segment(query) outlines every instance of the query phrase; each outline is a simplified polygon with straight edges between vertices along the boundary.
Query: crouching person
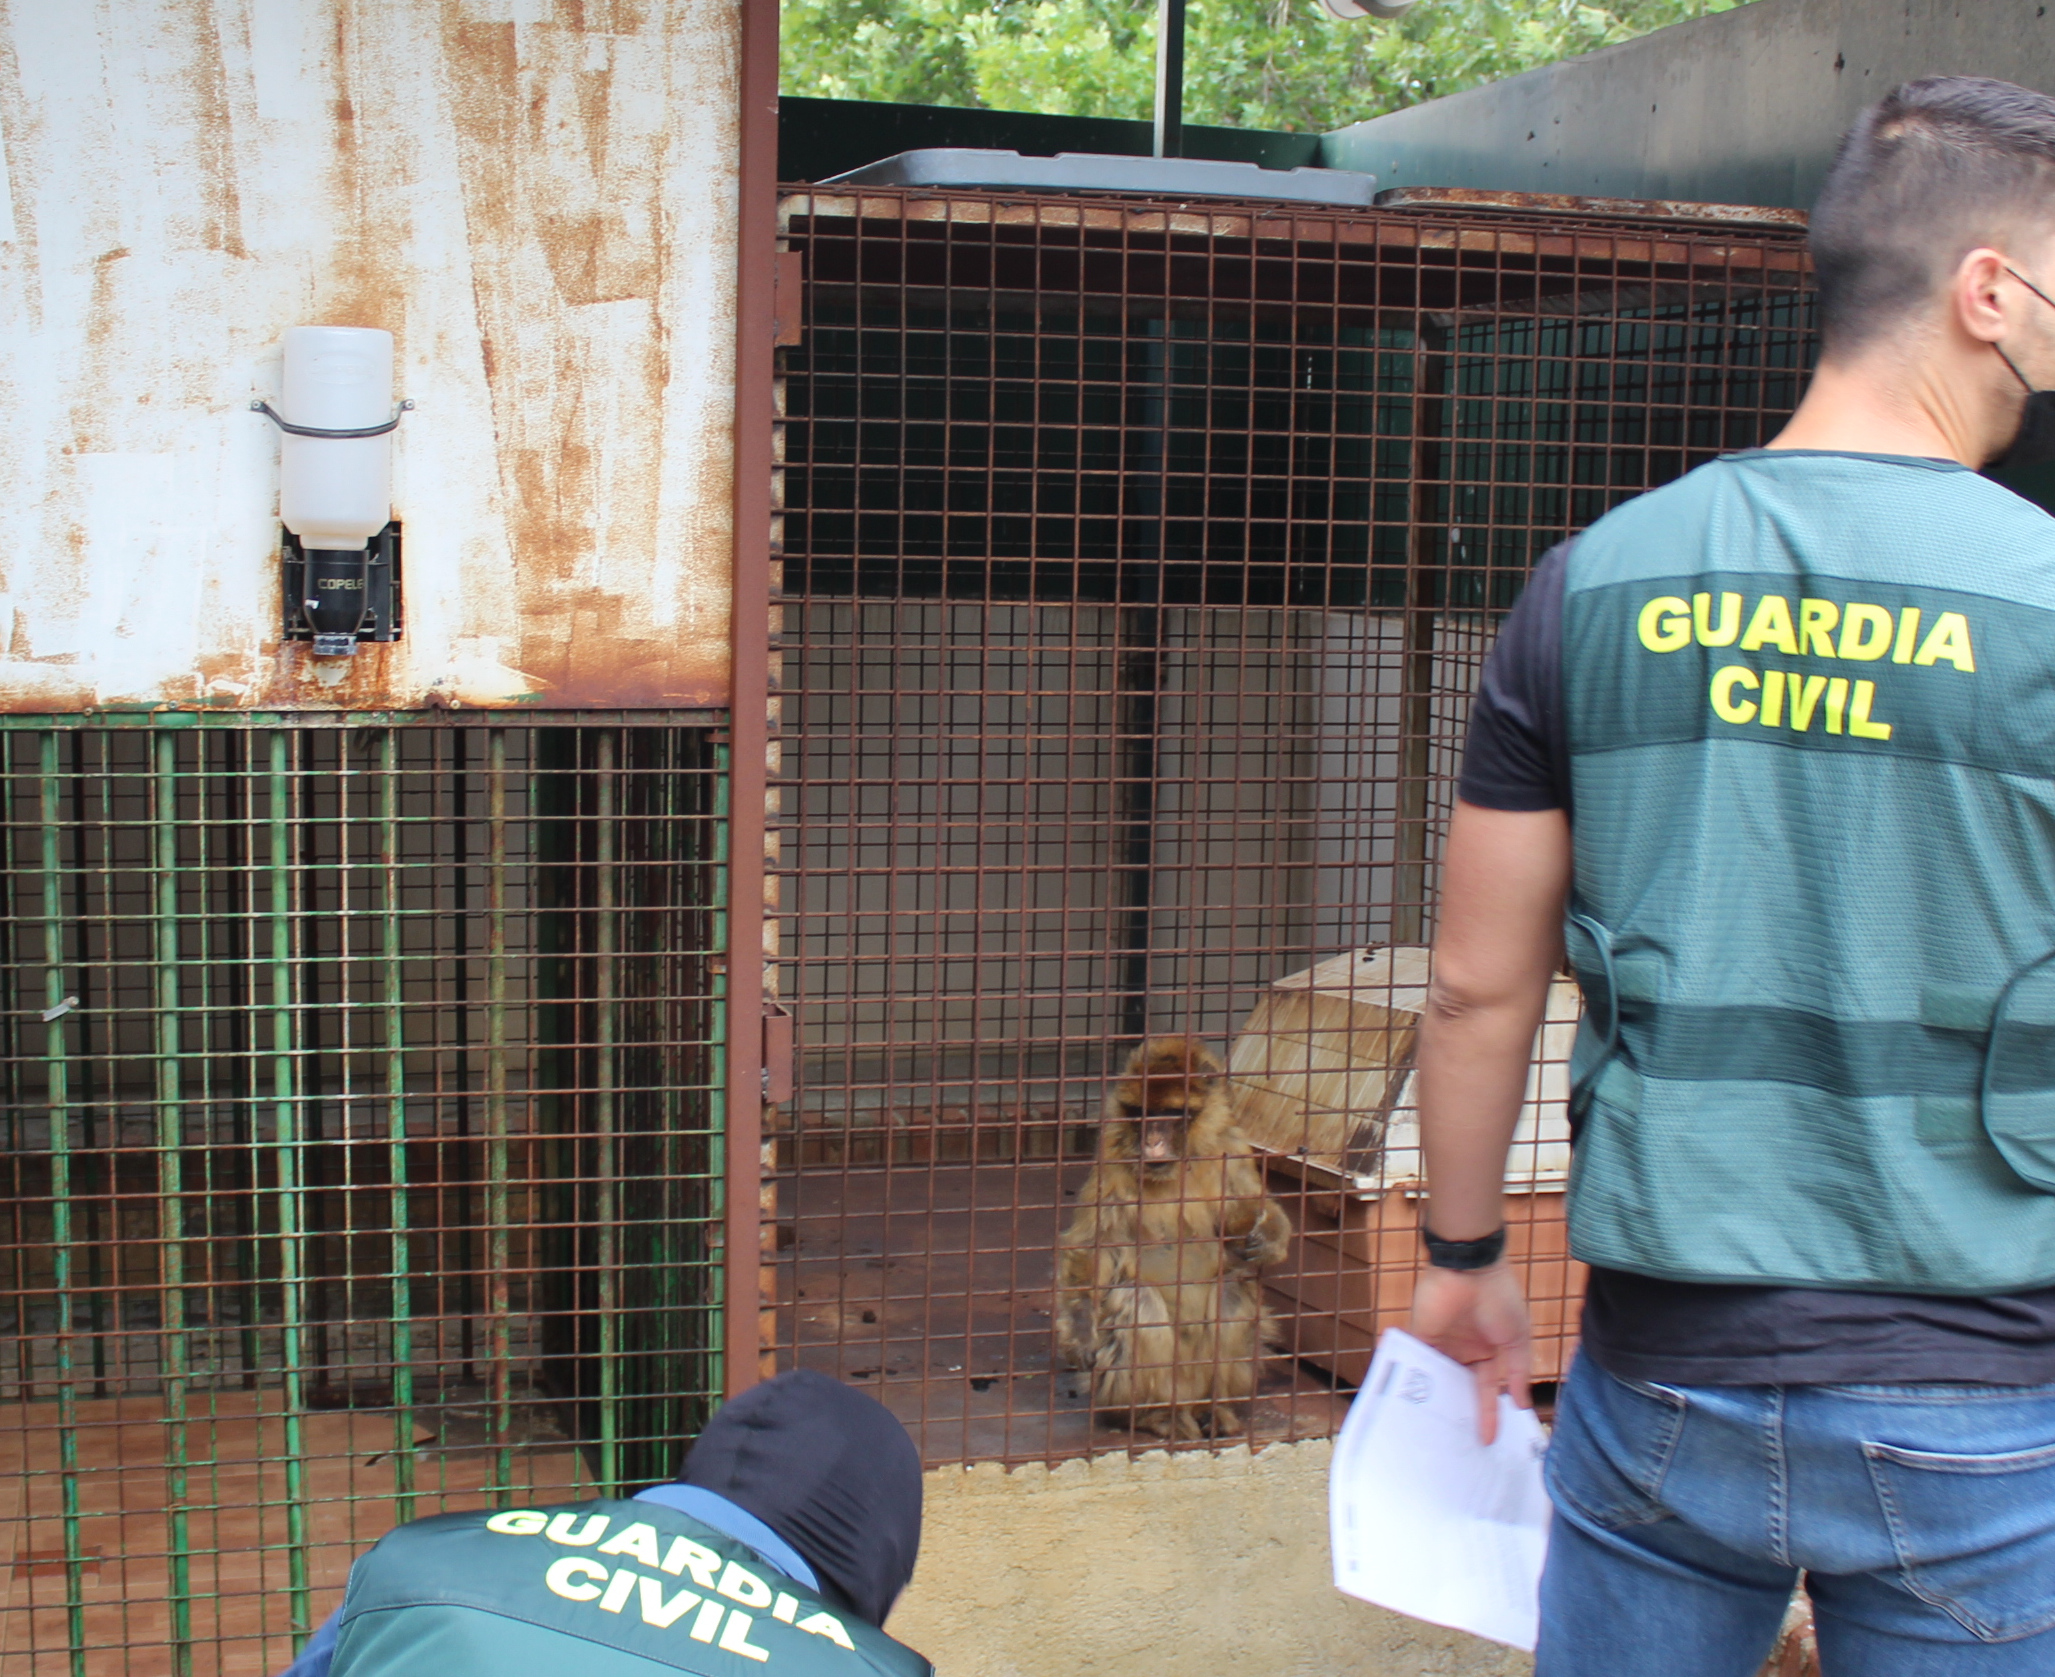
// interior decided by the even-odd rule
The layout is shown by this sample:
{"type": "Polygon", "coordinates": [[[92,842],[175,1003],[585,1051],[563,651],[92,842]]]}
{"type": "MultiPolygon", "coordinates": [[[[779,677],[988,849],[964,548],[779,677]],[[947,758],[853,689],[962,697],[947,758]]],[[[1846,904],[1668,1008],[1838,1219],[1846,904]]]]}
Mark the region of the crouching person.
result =
{"type": "Polygon", "coordinates": [[[878,1403],[820,1374],[797,1370],[754,1388],[719,1410],[691,1451],[680,1479],[620,1500],[449,1514],[414,1522],[390,1533],[354,1565],[343,1605],[309,1643],[286,1677],[508,1677],[531,1672],[627,1677],[671,1671],[723,1677],[760,1671],[780,1677],[932,1677],[932,1666],[879,1629],[913,1572],[920,1534],[921,1482],[918,1455],[903,1426],[878,1403]]]}

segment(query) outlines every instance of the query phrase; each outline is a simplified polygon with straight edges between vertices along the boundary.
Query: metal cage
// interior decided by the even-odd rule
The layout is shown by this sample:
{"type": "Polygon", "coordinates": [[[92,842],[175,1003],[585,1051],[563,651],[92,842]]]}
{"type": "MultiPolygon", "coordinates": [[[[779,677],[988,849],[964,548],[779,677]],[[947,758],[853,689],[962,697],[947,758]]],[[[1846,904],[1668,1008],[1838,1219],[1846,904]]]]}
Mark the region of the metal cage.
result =
{"type": "Polygon", "coordinates": [[[721,1285],[726,749],[706,726],[559,726],[423,716],[221,721],[168,713],[125,719],[13,719],[0,737],[0,1100],[9,1228],[0,1294],[14,1351],[0,1372],[0,1456],[20,1531],[0,1620],[0,1665],[47,1672],[273,1672],[334,1602],[351,1560],[395,1522],[456,1507],[614,1491],[668,1475],[721,1390],[721,1285]]]}
{"type": "MultiPolygon", "coordinates": [[[[1812,351],[1809,272],[1799,229],[1420,205],[1371,212],[969,191],[789,188],[780,209],[783,246],[804,277],[781,372],[785,995],[798,1020],[797,1086],[779,1134],[780,1356],[869,1386],[916,1429],[929,1461],[1036,1460],[1158,1443],[1093,1418],[1089,1398],[1051,1362],[1052,1254],[1087,1166],[1109,1077],[1145,1035],[1189,1031],[1226,1050],[1277,983],[1350,951],[1424,945],[1470,691],[1495,627],[1541,554],[1624,498],[1770,435],[1796,402],[1812,351]]],[[[1245,1422],[1255,1442],[1330,1431],[1359,1341],[1402,1311],[1414,1270],[1417,1158],[1404,1156],[1405,1096],[1396,1084],[1378,1153],[1323,1176],[1273,1156],[1268,1181],[1296,1226],[1291,1259],[1266,1281],[1282,1340],[1245,1422]]],[[[1567,1354],[1577,1282],[1560,1237],[1561,1148],[1538,1127],[1516,1168],[1519,1244],[1544,1313],[1549,1367],[1567,1354]]]]}

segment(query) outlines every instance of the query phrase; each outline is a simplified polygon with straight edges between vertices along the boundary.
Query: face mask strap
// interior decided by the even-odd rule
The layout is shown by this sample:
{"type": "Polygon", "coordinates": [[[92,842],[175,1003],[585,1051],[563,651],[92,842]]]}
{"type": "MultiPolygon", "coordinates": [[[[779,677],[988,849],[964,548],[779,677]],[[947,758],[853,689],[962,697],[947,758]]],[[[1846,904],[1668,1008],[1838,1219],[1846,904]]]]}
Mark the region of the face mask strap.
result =
{"type": "MultiPolygon", "coordinates": [[[[2030,397],[2036,393],[2036,388],[2025,376],[2014,361],[1996,340],[1991,345],[2030,397]]],[[[2055,307],[2055,300],[2008,263],[2004,267],[2004,271],[2050,307],[2055,307]]]]}
{"type": "Polygon", "coordinates": [[[2052,307],[2055,307],[2055,299],[2051,297],[2009,264],[2005,264],[2004,271],[2024,286],[2038,298],[2052,307]]]}
{"type": "Polygon", "coordinates": [[[1991,346],[2015,377],[2029,396],[2036,393],[2035,387],[2028,381],[2012,359],[2004,350],[2000,344],[1994,341],[1991,346]]]}

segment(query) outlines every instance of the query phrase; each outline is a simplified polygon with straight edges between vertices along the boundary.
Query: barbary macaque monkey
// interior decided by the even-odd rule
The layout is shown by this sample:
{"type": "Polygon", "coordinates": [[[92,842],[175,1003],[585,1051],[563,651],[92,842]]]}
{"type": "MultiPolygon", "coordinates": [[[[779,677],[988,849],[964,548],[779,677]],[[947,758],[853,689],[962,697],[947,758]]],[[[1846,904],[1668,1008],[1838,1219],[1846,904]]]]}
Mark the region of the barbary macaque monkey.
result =
{"type": "Polygon", "coordinates": [[[1095,1410],[1136,1430],[1186,1441],[1239,1430],[1236,1404],[1253,1396],[1268,1328],[1257,1269],[1284,1256],[1291,1230],[1283,1210],[1268,1197],[1250,1146],[1234,1123],[1220,1062],[1200,1044],[1181,1037],[1151,1040],[1138,1047],[1110,1094],[1095,1165],[1080,1191],[1075,1214],[1060,1240],[1056,1332],[1058,1353],[1069,1366],[1089,1373],[1095,1410]]]}

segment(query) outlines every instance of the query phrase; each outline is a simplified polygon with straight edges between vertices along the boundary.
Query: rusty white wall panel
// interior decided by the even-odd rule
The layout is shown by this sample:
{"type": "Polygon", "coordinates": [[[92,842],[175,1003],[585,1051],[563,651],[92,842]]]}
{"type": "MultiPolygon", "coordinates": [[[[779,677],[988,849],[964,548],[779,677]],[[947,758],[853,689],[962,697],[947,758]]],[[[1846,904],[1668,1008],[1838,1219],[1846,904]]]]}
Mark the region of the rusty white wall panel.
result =
{"type": "Polygon", "coordinates": [[[157,704],[282,708],[702,706],[726,701],[732,536],[739,5],[730,0],[0,0],[0,500],[10,515],[0,554],[0,711],[42,711],[157,704]],[[396,433],[394,510],[404,529],[405,640],[333,661],[280,641],[276,433],[248,404],[277,395],[279,335],[291,324],[378,325],[397,336],[396,390],[418,404],[396,433]]]}

